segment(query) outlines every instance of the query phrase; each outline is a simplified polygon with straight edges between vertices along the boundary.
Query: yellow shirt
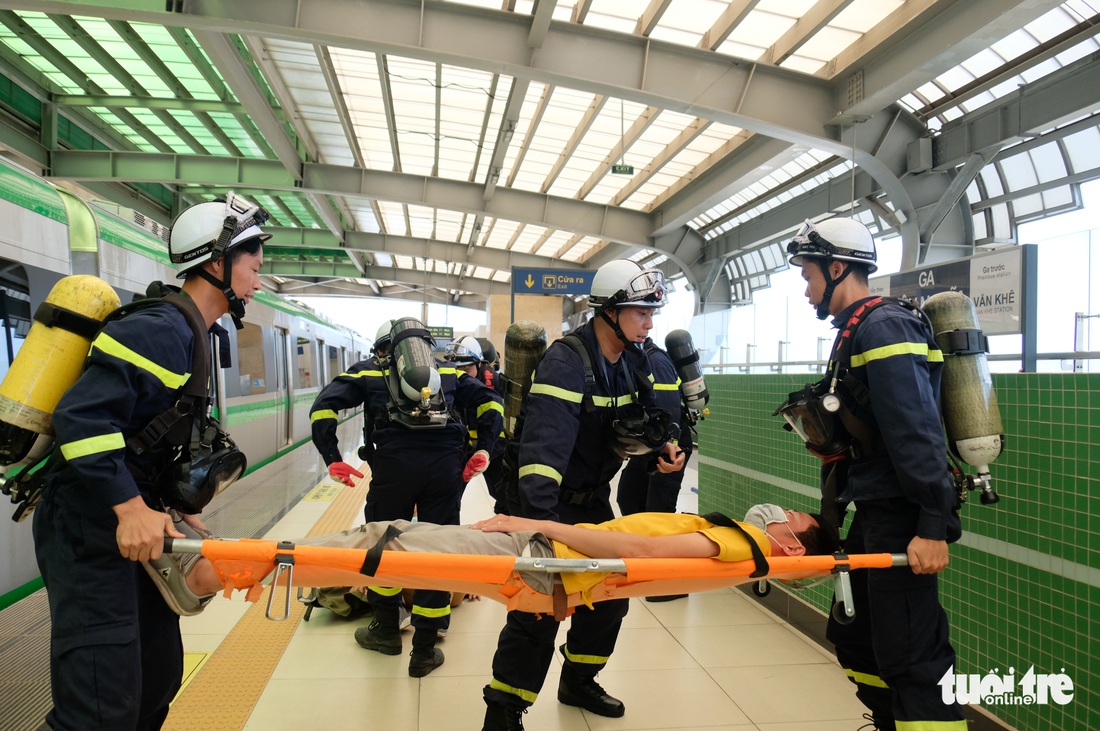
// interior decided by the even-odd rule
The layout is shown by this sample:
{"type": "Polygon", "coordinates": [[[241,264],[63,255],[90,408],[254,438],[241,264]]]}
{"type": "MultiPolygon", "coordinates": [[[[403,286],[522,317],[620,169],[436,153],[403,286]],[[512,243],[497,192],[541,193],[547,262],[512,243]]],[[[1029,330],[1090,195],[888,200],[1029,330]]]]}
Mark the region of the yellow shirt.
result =
{"type": "MultiPolygon", "coordinates": [[[[751,550],[744,536],[734,529],[714,525],[700,516],[676,513],[639,513],[598,524],[576,524],[581,527],[653,537],[702,533],[719,547],[716,559],[729,562],[748,560],[752,558],[751,550]]],[[[561,573],[563,587],[567,593],[586,592],[605,578],[607,573],[561,573]]],[[[754,539],[765,556],[770,555],[770,542],[764,532],[748,523],[738,523],[754,539]]],[[[589,558],[558,541],[553,541],[555,556],[559,558],[589,558]]]]}

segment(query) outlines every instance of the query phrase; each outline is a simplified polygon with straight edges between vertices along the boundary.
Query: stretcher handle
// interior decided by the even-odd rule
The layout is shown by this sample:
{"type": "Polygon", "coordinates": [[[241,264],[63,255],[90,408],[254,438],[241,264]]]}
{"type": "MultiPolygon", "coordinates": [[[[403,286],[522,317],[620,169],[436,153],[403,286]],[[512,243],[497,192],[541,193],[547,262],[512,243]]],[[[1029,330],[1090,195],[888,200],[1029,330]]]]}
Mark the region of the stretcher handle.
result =
{"type": "Polygon", "coordinates": [[[163,549],[164,553],[189,554],[202,554],[203,539],[184,538],[176,538],[164,536],[163,549]]]}

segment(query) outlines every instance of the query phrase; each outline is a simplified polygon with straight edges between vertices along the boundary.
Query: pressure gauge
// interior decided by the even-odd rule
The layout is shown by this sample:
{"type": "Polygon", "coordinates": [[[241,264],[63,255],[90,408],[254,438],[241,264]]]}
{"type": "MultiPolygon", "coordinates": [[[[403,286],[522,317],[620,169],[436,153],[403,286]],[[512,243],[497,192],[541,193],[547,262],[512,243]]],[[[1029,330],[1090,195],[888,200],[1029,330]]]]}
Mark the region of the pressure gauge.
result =
{"type": "Polygon", "coordinates": [[[822,408],[829,413],[835,413],[840,410],[841,403],[839,397],[832,393],[827,393],[822,396],[821,401],[822,408]]]}

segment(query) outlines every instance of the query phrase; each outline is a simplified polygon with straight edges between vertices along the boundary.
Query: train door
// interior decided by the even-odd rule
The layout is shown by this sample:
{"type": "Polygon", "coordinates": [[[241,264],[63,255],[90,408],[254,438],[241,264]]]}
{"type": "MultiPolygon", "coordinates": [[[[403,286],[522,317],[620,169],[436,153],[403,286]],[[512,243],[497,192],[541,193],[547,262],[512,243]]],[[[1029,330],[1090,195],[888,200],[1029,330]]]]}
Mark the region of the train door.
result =
{"type": "Polygon", "coordinates": [[[286,328],[274,327],[275,375],[276,388],[274,393],[275,405],[275,451],[280,450],[291,442],[293,413],[292,404],[292,396],[289,379],[288,352],[289,332],[286,328]]]}

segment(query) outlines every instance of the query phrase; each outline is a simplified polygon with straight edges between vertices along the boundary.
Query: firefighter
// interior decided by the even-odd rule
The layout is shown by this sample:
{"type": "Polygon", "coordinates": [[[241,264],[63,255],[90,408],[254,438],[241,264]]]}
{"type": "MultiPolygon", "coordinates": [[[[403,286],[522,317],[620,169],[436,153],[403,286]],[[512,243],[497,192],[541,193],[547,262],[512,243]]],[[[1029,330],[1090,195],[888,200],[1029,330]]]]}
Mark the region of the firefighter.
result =
{"type": "Polygon", "coordinates": [[[499,394],[479,378],[485,364],[479,340],[468,336],[447,345],[444,359],[455,366],[460,386],[464,389],[471,391],[471,396],[464,400],[471,406],[461,416],[467,430],[467,466],[463,474],[463,480],[468,483],[473,477],[484,472],[488,478],[488,471],[494,462],[498,463],[506,443],[503,437],[503,401],[499,394]],[[473,383],[480,384],[483,388],[477,388],[473,383]]]}
{"type": "MultiPolygon", "coordinates": [[[[423,324],[412,317],[383,323],[375,342],[375,356],[336,377],[318,396],[311,409],[313,441],[333,477],[349,485],[362,474],[344,462],[337,437],[337,413],[344,409],[364,407],[364,443],[358,452],[372,469],[364,513],[366,522],[416,518],[429,522],[447,525],[459,523],[464,469],[474,469],[465,458],[466,429],[453,412],[467,410],[486,392],[483,385],[474,380],[459,384],[454,366],[436,361],[429,348],[434,342],[423,324]],[[408,395],[426,388],[431,393],[423,405],[408,395]]],[[[411,677],[424,677],[444,662],[444,654],[434,643],[450,627],[450,592],[418,589],[413,595],[412,624],[414,630],[408,670],[411,677]]],[[[400,632],[402,589],[398,587],[369,586],[366,598],[374,610],[371,624],[357,628],[354,638],[363,648],[389,655],[400,655],[404,649],[400,632]]]]}
{"type": "MultiPolygon", "coordinates": [[[[659,270],[646,270],[626,259],[603,264],[594,276],[589,303],[595,310],[593,320],[549,346],[539,363],[518,423],[517,503],[513,512],[525,517],[569,523],[598,523],[614,517],[610,502],[610,481],[628,456],[663,452],[658,468],[665,473],[682,469],[683,459],[672,442],[671,414],[655,407],[649,364],[641,346],[652,327],[652,315],[666,303],[663,276],[659,270]]],[[[536,700],[552,660],[558,623],[551,617],[510,611],[494,657],[492,682],[483,690],[487,704],[484,729],[522,728],[521,713],[536,700]]],[[[613,600],[575,609],[562,653],[563,665],[558,692],[559,701],[609,718],[625,714],[622,702],[606,693],[594,678],[610,658],[629,601],[613,600]]]]}
{"type": "MultiPolygon", "coordinates": [[[[657,455],[631,457],[619,476],[616,501],[623,516],[646,512],[675,513],[679,494],[685,473],[684,468],[667,474],[656,469],[657,455]]],[[[682,404],[679,375],[673,362],[668,353],[648,337],[643,345],[653,371],[655,396],[658,405],[673,414],[680,430],[680,438],[674,442],[683,451],[685,468],[692,453],[692,428],[682,404]]],[[[685,594],[646,597],[649,602],[664,602],[685,598],[685,594]]]]}
{"type": "Polygon", "coordinates": [[[808,222],[788,246],[791,266],[800,267],[808,299],[820,320],[832,316],[832,324],[840,330],[823,384],[832,390],[817,394],[829,400],[816,416],[841,420],[823,431],[847,436],[846,446],[828,457],[823,467],[823,514],[842,524],[847,502],[857,507],[843,546],[848,553],[908,553],[910,567],[856,571],[851,575],[856,613],[852,623],[844,625],[833,612],[826,635],[835,644],[837,656],[879,729],[920,728],[929,731],[962,731],[967,728],[959,705],[944,702],[938,680],[953,667],[956,655],[949,641],[948,620],[938,598],[937,574],[947,567],[950,544],[962,534],[949,472],[938,404],[943,357],[925,320],[899,302],[870,298],[868,276],[877,269],[874,239],[865,225],[849,218],[831,218],[816,224],[808,222]]]}
{"type": "MultiPolygon", "coordinates": [[[[183,652],[178,615],[168,604],[148,562],[161,560],[164,536],[185,537],[163,506],[174,483],[173,452],[155,441],[139,453],[134,439],[147,433],[151,424],[178,404],[190,375],[209,354],[208,333],[227,312],[238,324],[260,284],[266,211],[230,193],[225,201],[203,202],[184,210],[172,223],[168,249],[183,281],[181,305],[162,300],[108,323],[95,337],[82,375],[60,400],[53,417],[57,447],[65,462],[48,480],[33,518],[36,555],[47,591],[51,618],[51,686],[54,704],[45,721],[53,729],[160,729],[183,677],[183,652]]],[[[183,516],[189,534],[205,530],[195,515],[183,516]]]]}

